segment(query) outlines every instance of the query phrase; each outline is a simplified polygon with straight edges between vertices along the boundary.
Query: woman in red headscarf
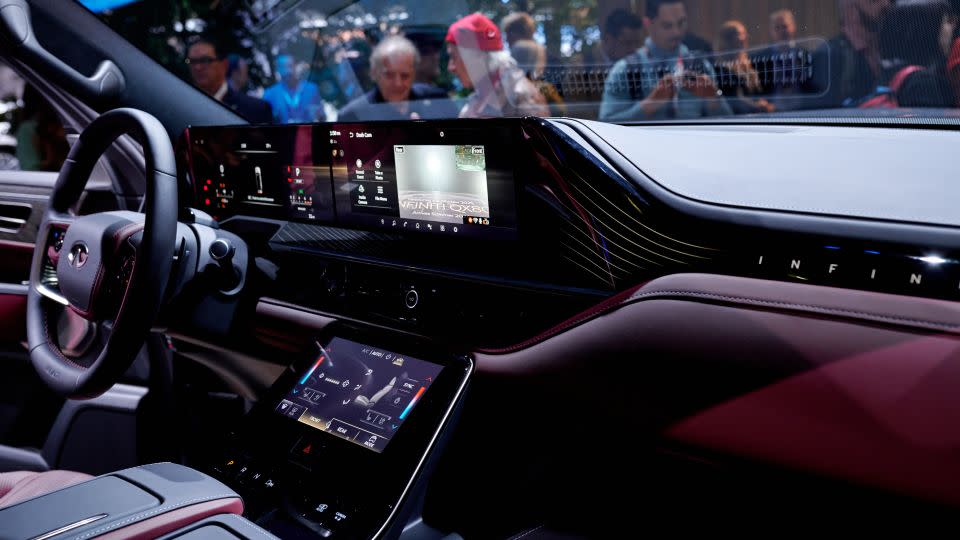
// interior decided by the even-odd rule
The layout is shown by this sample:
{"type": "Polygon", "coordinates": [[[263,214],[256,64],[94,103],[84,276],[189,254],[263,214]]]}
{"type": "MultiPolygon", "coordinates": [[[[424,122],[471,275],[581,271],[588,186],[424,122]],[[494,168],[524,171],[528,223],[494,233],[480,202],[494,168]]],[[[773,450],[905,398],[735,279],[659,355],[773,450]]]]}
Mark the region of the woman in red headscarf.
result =
{"type": "Polygon", "coordinates": [[[542,95],[504,49],[499,27],[481,13],[474,13],[455,22],[449,29],[445,40],[450,57],[448,69],[458,77],[465,88],[474,90],[458,116],[475,118],[484,117],[549,116],[549,109],[542,95]]]}

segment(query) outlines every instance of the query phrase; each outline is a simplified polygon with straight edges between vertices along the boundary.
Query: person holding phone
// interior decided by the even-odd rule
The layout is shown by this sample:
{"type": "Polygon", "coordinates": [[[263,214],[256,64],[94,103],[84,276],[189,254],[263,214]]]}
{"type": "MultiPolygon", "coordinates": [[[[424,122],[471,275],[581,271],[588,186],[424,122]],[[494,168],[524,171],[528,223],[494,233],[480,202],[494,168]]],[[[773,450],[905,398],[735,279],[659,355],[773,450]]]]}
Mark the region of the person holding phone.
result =
{"type": "Polygon", "coordinates": [[[617,62],[611,70],[606,80],[599,117],[604,121],[646,120],[731,115],[732,111],[717,88],[713,66],[706,58],[695,57],[683,42],[688,27],[685,3],[680,0],[647,0],[644,25],[649,35],[640,49],[617,62]]]}

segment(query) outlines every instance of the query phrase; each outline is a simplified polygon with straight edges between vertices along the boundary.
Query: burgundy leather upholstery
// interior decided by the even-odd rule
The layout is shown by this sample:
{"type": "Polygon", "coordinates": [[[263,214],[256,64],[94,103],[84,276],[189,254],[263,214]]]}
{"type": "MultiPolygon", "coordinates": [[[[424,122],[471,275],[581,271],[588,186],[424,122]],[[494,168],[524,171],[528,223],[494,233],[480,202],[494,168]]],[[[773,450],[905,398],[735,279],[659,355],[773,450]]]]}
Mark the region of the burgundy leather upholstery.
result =
{"type": "Polygon", "coordinates": [[[228,514],[241,515],[244,508],[242,500],[238,498],[227,498],[204,502],[184,507],[132,523],[126,527],[120,528],[99,536],[99,540],[150,540],[170,532],[175,531],[214,515],[228,514]]]}
{"type": "Polygon", "coordinates": [[[530,403],[555,402],[559,394],[548,389],[577,388],[577,419],[564,414],[565,425],[585,425],[600,432],[599,421],[614,434],[626,429],[688,448],[801,470],[960,507],[960,439],[955,428],[960,418],[960,302],[725,276],[681,274],[650,281],[527,342],[504,349],[478,352],[474,387],[488,386],[505,411],[489,414],[496,426],[471,426],[478,432],[507,429],[504,418],[516,419],[518,427],[512,436],[545,440],[566,427],[547,425],[539,408],[524,417],[530,403]]]}
{"type": "Polygon", "coordinates": [[[60,470],[54,470],[45,472],[18,471],[14,472],[0,473],[0,508],[10,506],[38,496],[71,486],[93,478],[89,475],[76,472],[60,470]]]}

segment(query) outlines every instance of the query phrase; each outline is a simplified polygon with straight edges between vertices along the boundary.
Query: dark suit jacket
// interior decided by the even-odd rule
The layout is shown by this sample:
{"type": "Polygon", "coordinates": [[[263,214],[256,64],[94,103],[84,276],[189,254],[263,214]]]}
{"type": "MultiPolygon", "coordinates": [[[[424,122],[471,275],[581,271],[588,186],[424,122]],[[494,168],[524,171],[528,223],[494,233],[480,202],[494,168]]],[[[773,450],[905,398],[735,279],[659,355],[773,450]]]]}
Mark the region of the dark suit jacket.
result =
{"type": "Polygon", "coordinates": [[[240,93],[228,88],[228,90],[223,99],[223,103],[253,124],[272,124],[273,117],[270,105],[265,101],[240,93]]]}
{"type": "MultiPolygon", "coordinates": [[[[409,103],[409,113],[416,113],[421,119],[452,118],[457,118],[460,110],[442,89],[430,85],[419,83],[415,83],[412,88],[409,103]]],[[[404,117],[391,105],[385,102],[377,88],[360,97],[355,99],[343,107],[338,114],[338,121],[387,120],[400,120],[409,119],[409,116],[404,117]]]]}

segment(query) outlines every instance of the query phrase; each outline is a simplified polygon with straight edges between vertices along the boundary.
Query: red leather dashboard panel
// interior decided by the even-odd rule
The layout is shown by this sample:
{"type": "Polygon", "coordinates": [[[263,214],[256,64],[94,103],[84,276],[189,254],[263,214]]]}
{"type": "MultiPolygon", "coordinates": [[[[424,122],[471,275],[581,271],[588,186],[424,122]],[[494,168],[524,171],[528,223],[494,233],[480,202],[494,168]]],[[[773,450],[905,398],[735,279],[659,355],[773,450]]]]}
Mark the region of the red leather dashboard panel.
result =
{"type": "MultiPolygon", "coordinates": [[[[477,384],[509,381],[507,387],[527,388],[536,383],[545,397],[555,388],[576,388],[575,404],[583,418],[605,418],[609,423],[709,451],[797,469],[960,506],[960,430],[960,314],[960,303],[726,276],[684,274],[654,280],[519,347],[477,354],[477,384]]],[[[538,422],[526,424],[527,436],[537,437],[538,422]]]]}

